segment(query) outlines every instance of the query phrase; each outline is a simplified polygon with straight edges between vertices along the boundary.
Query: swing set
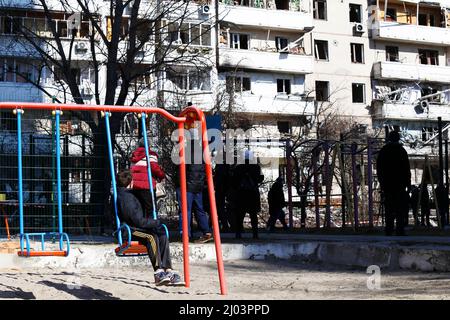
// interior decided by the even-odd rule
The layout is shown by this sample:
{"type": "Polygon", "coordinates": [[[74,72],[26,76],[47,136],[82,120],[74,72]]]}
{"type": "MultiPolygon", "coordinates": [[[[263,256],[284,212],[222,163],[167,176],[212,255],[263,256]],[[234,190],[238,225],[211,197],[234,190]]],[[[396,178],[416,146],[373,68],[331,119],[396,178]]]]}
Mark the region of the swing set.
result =
{"type": "MultiPolygon", "coordinates": [[[[146,119],[148,114],[157,114],[178,125],[178,141],[179,145],[181,209],[182,219],[183,265],[185,286],[190,287],[189,254],[189,239],[187,209],[186,164],[185,157],[185,138],[184,131],[185,127],[192,127],[195,121],[201,123],[202,148],[205,165],[211,216],[221,294],[227,294],[216,205],[210,154],[208,144],[206,121],[204,114],[200,109],[192,106],[185,108],[178,117],[161,108],[152,108],[121,106],[37,103],[7,102],[0,102],[0,109],[12,109],[17,118],[18,160],[18,192],[20,235],[20,250],[17,255],[24,257],[49,256],[68,256],[70,251],[70,242],[68,234],[63,232],[62,213],[61,171],[60,150],[60,117],[64,111],[89,111],[100,112],[105,120],[107,142],[111,176],[115,217],[117,229],[114,233],[118,239],[119,245],[115,250],[116,254],[122,257],[148,254],[146,247],[136,242],[131,240],[131,228],[125,223],[121,223],[118,215],[117,202],[117,192],[113,151],[113,145],[111,137],[109,120],[112,112],[127,113],[137,113],[141,120],[147,163],[147,171],[153,208],[153,218],[157,218],[154,192],[152,182],[152,175],[150,167],[149,144],[146,132],[146,119]],[[55,144],[56,153],[58,232],[26,233],[24,229],[24,214],[22,162],[22,116],[25,110],[49,110],[55,118],[55,144]],[[45,237],[59,238],[59,250],[45,250],[45,237]],[[30,237],[40,237],[41,245],[41,250],[31,250],[30,245],[30,237]],[[122,239],[125,231],[127,235],[126,242],[122,239]]],[[[168,236],[167,226],[163,226],[168,236]]]]}

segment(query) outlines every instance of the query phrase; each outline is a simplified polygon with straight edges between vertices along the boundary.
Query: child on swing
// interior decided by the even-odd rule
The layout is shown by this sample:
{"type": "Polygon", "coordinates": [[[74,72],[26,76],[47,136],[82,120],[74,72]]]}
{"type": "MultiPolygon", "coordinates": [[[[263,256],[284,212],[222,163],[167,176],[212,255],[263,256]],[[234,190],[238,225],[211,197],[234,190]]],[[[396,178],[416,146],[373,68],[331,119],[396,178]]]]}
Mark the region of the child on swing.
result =
{"type": "Polygon", "coordinates": [[[117,180],[118,188],[118,194],[117,201],[119,218],[130,226],[132,234],[132,239],[146,246],[148,254],[154,270],[155,285],[159,286],[161,285],[176,286],[184,286],[185,284],[177,273],[172,269],[169,246],[169,242],[164,228],[161,224],[160,220],[145,216],[141,203],[129,188],[132,180],[132,176],[129,170],[118,172],[117,180]]]}

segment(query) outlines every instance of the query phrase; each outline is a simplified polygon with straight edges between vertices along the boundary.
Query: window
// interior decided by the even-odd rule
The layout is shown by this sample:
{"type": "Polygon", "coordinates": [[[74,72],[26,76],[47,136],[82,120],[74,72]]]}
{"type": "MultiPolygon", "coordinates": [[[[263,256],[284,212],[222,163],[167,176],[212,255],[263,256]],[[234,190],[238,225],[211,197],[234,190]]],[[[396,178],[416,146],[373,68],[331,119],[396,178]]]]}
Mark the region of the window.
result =
{"type": "Polygon", "coordinates": [[[278,129],[279,133],[283,133],[287,134],[291,133],[291,126],[289,121],[278,121],[277,124],[278,129]]]}
{"type": "Polygon", "coordinates": [[[282,51],[287,52],[288,48],[288,40],[287,38],[279,37],[275,37],[276,47],[277,51],[282,51]]]}
{"type": "Polygon", "coordinates": [[[398,62],[399,60],[399,48],[395,46],[386,46],[386,61],[398,62]]]}
{"type": "Polygon", "coordinates": [[[207,24],[184,23],[180,25],[176,22],[166,22],[167,28],[167,35],[166,42],[178,44],[187,44],[205,46],[211,46],[211,26],[207,24]]]}
{"type": "Polygon", "coordinates": [[[230,48],[237,49],[243,49],[248,50],[249,48],[249,36],[245,34],[232,33],[231,35],[230,48]]]}
{"type": "Polygon", "coordinates": [[[313,10],[314,14],[314,19],[322,20],[326,20],[327,18],[327,4],[326,0],[314,0],[314,6],[313,10]]]}
{"type": "Polygon", "coordinates": [[[428,24],[427,14],[419,14],[418,24],[423,26],[427,26],[428,24]]]}
{"type": "Polygon", "coordinates": [[[324,60],[328,61],[328,41],[316,40],[314,41],[315,51],[315,58],[318,60],[324,60]]]}
{"type": "Polygon", "coordinates": [[[397,21],[397,10],[393,8],[387,8],[386,13],[386,21],[397,21]]]}
{"type": "Polygon", "coordinates": [[[423,127],[422,130],[422,141],[426,142],[427,141],[431,138],[438,133],[438,128],[432,127],[423,127]]]}
{"type": "Polygon", "coordinates": [[[228,93],[235,92],[239,92],[250,91],[251,89],[251,81],[249,77],[237,76],[227,76],[226,79],[226,85],[227,91],[228,93]]]}
{"type": "Polygon", "coordinates": [[[291,93],[291,81],[288,79],[277,79],[277,91],[278,93],[289,94],[291,93]]]}
{"type": "MultiPolygon", "coordinates": [[[[421,92],[421,96],[423,97],[435,94],[439,91],[438,89],[430,87],[422,87],[421,92]]],[[[429,102],[440,103],[441,101],[441,95],[437,95],[427,98],[428,103],[429,102]]]]}
{"type": "Polygon", "coordinates": [[[210,71],[206,69],[202,69],[198,70],[194,69],[179,68],[175,68],[166,71],[166,76],[167,80],[171,81],[179,89],[183,90],[204,91],[208,91],[211,89],[210,76],[210,71]]]}
{"type": "Polygon", "coordinates": [[[289,2],[291,1],[287,0],[275,0],[276,9],[279,10],[289,10],[289,2]]]}
{"type": "Polygon", "coordinates": [[[432,14],[430,14],[429,17],[429,26],[435,27],[437,26],[436,21],[436,19],[434,15],[432,14]]]}
{"type": "Polygon", "coordinates": [[[357,4],[350,4],[349,7],[350,15],[349,13],[350,18],[350,22],[359,23],[363,22],[362,21],[362,6],[357,4]]]}
{"type": "Polygon", "coordinates": [[[355,103],[364,103],[365,101],[365,85],[360,83],[353,83],[352,86],[352,102],[355,103]]]}
{"type": "Polygon", "coordinates": [[[317,81],[315,82],[316,92],[316,100],[319,101],[328,101],[329,97],[329,82],[327,81],[317,81]]]}
{"type": "Polygon", "coordinates": [[[432,50],[427,50],[419,49],[419,56],[420,62],[421,64],[434,65],[439,65],[439,63],[438,61],[439,55],[438,51],[432,50]]]}
{"type": "Polygon", "coordinates": [[[359,44],[351,43],[351,61],[354,63],[364,63],[364,46],[363,44],[359,44]]]}

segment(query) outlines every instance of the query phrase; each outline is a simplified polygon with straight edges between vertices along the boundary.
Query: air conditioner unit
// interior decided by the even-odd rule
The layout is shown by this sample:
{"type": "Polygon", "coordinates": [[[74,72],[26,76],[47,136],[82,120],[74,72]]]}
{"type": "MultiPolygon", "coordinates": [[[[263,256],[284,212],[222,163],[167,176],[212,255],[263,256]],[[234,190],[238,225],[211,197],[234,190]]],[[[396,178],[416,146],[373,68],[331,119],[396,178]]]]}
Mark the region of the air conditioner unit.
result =
{"type": "Polygon", "coordinates": [[[75,44],[75,50],[80,51],[87,51],[87,47],[86,43],[82,42],[75,44]]]}
{"type": "Polygon", "coordinates": [[[355,28],[355,32],[362,33],[366,32],[366,27],[361,23],[355,23],[354,28],[355,28]]]}
{"type": "Polygon", "coordinates": [[[211,10],[209,5],[202,5],[201,8],[201,13],[207,15],[209,15],[211,10]]]}

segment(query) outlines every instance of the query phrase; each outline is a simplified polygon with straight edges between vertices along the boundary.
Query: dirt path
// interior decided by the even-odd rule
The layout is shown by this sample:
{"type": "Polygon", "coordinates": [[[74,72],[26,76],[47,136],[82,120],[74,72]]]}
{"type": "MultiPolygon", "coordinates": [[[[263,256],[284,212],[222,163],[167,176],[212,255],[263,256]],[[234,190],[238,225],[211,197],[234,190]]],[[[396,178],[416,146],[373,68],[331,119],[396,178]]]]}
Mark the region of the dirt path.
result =
{"type": "MultiPolygon", "coordinates": [[[[227,299],[392,299],[450,299],[450,274],[438,273],[391,272],[381,271],[381,289],[369,290],[366,282],[371,275],[364,270],[340,269],[307,265],[298,263],[282,261],[237,261],[225,263],[229,292],[227,299]]],[[[158,287],[154,285],[152,271],[142,268],[64,270],[46,269],[34,270],[0,269],[0,299],[175,299],[220,299],[217,272],[214,264],[199,264],[191,266],[191,288],[158,287]]]]}

